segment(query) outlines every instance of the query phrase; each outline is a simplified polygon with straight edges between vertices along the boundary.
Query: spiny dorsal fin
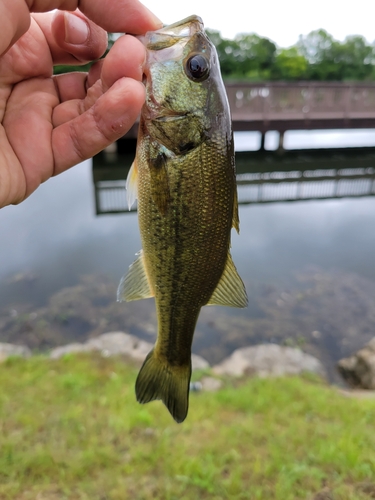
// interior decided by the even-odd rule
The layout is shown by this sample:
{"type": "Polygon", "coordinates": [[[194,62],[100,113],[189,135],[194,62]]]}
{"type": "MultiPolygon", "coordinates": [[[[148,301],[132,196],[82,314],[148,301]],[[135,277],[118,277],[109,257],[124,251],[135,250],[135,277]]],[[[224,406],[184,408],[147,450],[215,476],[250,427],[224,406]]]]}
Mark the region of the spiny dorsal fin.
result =
{"type": "Polygon", "coordinates": [[[128,206],[129,212],[134,203],[137,199],[138,195],[138,169],[135,159],[128,173],[126,182],[127,198],[128,206]]]}
{"type": "Polygon", "coordinates": [[[149,298],[155,296],[151,289],[144,264],[144,260],[143,251],[141,250],[138,255],[138,257],[131,265],[128,272],[121,280],[118,288],[117,299],[120,302],[124,300],[127,301],[131,301],[149,298]]]}
{"type": "Polygon", "coordinates": [[[248,301],[245,287],[237,271],[229,252],[228,255],[226,265],[222,276],[213,294],[206,305],[218,305],[242,308],[248,306],[248,301]]]}

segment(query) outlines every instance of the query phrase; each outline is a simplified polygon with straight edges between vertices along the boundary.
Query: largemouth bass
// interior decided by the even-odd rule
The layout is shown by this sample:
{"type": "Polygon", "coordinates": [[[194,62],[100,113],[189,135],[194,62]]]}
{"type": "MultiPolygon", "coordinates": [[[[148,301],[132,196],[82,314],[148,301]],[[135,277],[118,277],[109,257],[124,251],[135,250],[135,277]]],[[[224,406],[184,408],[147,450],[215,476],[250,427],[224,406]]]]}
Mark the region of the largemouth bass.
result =
{"type": "Polygon", "coordinates": [[[191,367],[191,348],[195,327],[201,307],[208,304],[243,307],[248,303],[244,285],[236,270],[229,251],[231,228],[239,229],[233,141],[229,106],[221,76],[216,50],[204,32],[202,20],[195,15],[184,20],[147,34],[141,38],[147,49],[147,59],[145,69],[146,101],[141,113],[136,157],[128,176],[127,185],[129,206],[138,198],[139,225],[143,249],[119,285],[118,299],[127,301],[155,297],[158,325],[157,343],[146,358],[136,381],[136,398],[142,404],[161,398],[176,422],[182,422],[187,416],[191,367]]]}

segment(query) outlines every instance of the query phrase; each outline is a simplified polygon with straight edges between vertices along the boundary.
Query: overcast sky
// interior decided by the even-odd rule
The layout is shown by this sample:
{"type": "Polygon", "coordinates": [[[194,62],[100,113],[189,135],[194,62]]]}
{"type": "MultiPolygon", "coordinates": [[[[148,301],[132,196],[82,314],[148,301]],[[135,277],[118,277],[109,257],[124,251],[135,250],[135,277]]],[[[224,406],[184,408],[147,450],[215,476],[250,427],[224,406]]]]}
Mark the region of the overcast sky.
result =
{"type": "Polygon", "coordinates": [[[264,37],[268,37],[280,46],[285,47],[292,45],[297,41],[300,34],[307,34],[312,30],[323,28],[333,35],[336,39],[343,40],[347,35],[356,34],[362,35],[370,42],[375,41],[375,0],[317,0],[306,2],[299,0],[265,0],[261,1],[243,0],[231,0],[227,2],[216,0],[189,0],[185,1],[169,0],[141,0],[149,8],[165,23],[171,23],[193,14],[199,15],[203,20],[206,27],[220,31],[224,37],[231,38],[241,32],[254,32],[264,37]],[[221,7],[227,4],[227,8],[221,7]]]}

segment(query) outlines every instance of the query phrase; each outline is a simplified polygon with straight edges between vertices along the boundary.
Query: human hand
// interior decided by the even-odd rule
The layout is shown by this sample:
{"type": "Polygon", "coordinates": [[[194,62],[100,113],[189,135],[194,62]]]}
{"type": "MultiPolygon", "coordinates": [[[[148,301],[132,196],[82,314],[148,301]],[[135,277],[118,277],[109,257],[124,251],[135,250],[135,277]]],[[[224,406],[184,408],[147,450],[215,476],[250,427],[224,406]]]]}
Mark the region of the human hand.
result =
{"type": "Polygon", "coordinates": [[[137,0],[3,0],[0,5],[0,208],[6,205],[19,203],[31,194],[41,183],[80,162],[91,157],[126,133],[134,122],[144,101],[145,95],[142,83],[142,67],[145,57],[145,48],[134,36],[126,35],[117,40],[105,59],[93,64],[89,73],[71,73],[53,76],[53,64],[82,64],[99,58],[107,48],[107,31],[140,34],[161,27],[161,22],[137,0]],[[76,9],[79,4],[80,11],[68,12],[76,9]],[[54,12],[49,12],[53,9],[62,9],[54,12]]]}

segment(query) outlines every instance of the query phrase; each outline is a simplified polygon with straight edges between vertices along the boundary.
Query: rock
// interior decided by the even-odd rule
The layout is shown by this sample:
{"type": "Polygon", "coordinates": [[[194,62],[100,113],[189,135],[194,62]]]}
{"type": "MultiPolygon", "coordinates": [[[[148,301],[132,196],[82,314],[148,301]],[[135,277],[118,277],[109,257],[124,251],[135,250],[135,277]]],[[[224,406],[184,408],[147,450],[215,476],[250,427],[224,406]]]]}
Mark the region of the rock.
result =
{"type": "Polygon", "coordinates": [[[26,358],[31,356],[31,353],[30,349],[26,346],[22,345],[18,345],[7,343],[0,343],[0,362],[4,361],[8,358],[12,356],[16,356],[26,358]]]}
{"type": "Polygon", "coordinates": [[[50,356],[53,359],[57,359],[69,353],[99,351],[105,357],[116,355],[124,355],[140,365],[143,363],[145,357],[152,348],[152,344],[141,340],[134,336],[123,332],[109,332],[88,340],[86,343],[74,343],[56,348],[51,351],[50,356]]]}
{"type": "Polygon", "coordinates": [[[206,376],[208,377],[203,377],[200,382],[201,382],[201,390],[210,392],[214,392],[218,390],[223,386],[223,382],[220,380],[216,378],[206,376]]]}
{"type": "Polygon", "coordinates": [[[299,349],[295,348],[281,346],[274,344],[262,344],[256,346],[243,348],[235,350],[230,357],[226,358],[223,362],[213,367],[213,372],[219,375],[228,375],[240,377],[247,374],[252,375],[257,375],[261,377],[266,377],[301,374],[303,372],[311,372],[325,377],[325,371],[320,361],[316,358],[303,352],[299,349]]]}
{"type": "MultiPolygon", "coordinates": [[[[53,349],[50,353],[51,359],[57,359],[68,353],[86,352],[95,351],[100,351],[103,357],[107,357],[115,355],[122,355],[133,361],[139,366],[141,366],[145,358],[153,347],[153,345],[134,336],[123,332],[109,332],[90,339],[85,343],[73,343],[53,349]]],[[[194,354],[192,356],[192,370],[209,368],[209,363],[203,358],[194,354]]]]}
{"type": "Polygon", "coordinates": [[[200,356],[195,354],[192,354],[191,358],[192,364],[192,370],[204,370],[210,367],[210,366],[207,360],[200,356]]]}
{"type": "Polygon", "coordinates": [[[370,390],[375,390],[375,336],[365,347],[359,350],[352,356],[340,360],[337,365],[338,370],[347,383],[352,387],[370,390]]]}
{"type": "Polygon", "coordinates": [[[134,336],[123,332],[109,332],[88,340],[87,345],[96,350],[101,351],[102,356],[124,355],[130,358],[138,364],[142,364],[146,356],[152,348],[152,344],[145,341],[141,340],[134,336]]]}
{"type": "Polygon", "coordinates": [[[94,350],[94,348],[86,344],[78,343],[73,343],[62,346],[61,346],[51,350],[50,354],[50,358],[53,359],[58,359],[67,354],[81,352],[88,352],[94,350]]]}

